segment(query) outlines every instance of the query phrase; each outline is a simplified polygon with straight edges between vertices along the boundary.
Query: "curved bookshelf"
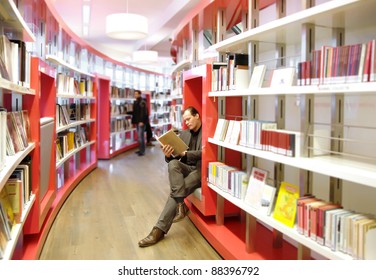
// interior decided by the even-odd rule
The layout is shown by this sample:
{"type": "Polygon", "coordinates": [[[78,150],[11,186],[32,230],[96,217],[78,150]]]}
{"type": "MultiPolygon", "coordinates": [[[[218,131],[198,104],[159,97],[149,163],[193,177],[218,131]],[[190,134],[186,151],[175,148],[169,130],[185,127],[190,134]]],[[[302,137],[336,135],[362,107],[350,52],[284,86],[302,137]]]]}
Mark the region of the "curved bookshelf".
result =
{"type": "Polygon", "coordinates": [[[4,22],[5,30],[10,31],[13,35],[14,38],[19,38],[24,41],[30,42],[34,42],[36,40],[35,36],[27,24],[22,17],[14,1],[12,0],[1,0],[0,13],[0,19],[4,22]]]}
{"type": "Polygon", "coordinates": [[[7,180],[11,175],[14,170],[21,162],[35,147],[35,143],[29,143],[29,146],[24,150],[19,152],[12,156],[7,156],[6,160],[6,164],[4,168],[0,171],[0,191],[2,190],[7,180]]]}
{"type": "Polygon", "coordinates": [[[95,75],[85,71],[83,71],[80,69],[66,62],[62,59],[54,55],[46,55],[46,61],[48,61],[72,71],[81,75],[87,76],[90,77],[95,77],[95,75]]]}
{"type": "Polygon", "coordinates": [[[13,92],[26,95],[35,95],[35,90],[30,88],[24,87],[5,79],[1,77],[0,78],[0,87],[10,93],[13,92]]]}

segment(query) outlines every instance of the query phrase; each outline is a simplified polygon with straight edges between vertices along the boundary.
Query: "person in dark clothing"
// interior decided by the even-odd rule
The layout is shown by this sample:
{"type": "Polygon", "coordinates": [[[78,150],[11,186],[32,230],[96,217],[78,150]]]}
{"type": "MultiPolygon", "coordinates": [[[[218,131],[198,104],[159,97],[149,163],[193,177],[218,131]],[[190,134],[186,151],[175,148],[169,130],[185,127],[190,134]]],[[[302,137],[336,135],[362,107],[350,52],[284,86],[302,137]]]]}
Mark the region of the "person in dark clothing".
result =
{"type": "Polygon", "coordinates": [[[153,137],[153,133],[152,131],[149,116],[148,119],[148,123],[147,121],[145,129],[146,131],[146,141],[147,139],[146,145],[149,146],[156,146],[152,143],[153,137]]]}
{"type": "Polygon", "coordinates": [[[193,107],[189,107],[184,110],[183,119],[188,129],[181,131],[179,137],[188,145],[189,149],[176,157],[172,157],[173,149],[170,145],[165,145],[161,147],[168,165],[168,173],[170,185],[170,194],[157,222],[148,236],[138,242],[140,247],[147,247],[155,244],[162,240],[173,224],[180,221],[188,214],[188,208],[183,201],[187,196],[194,192],[195,189],[201,187],[201,163],[202,145],[201,120],[198,111],[193,107]]]}
{"type": "Polygon", "coordinates": [[[134,90],[134,95],[136,99],[134,102],[133,106],[132,123],[136,125],[138,137],[139,149],[136,153],[140,156],[143,156],[145,153],[145,132],[146,124],[148,121],[148,112],[147,105],[144,99],[142,99],[140,90],[134,90]]]}

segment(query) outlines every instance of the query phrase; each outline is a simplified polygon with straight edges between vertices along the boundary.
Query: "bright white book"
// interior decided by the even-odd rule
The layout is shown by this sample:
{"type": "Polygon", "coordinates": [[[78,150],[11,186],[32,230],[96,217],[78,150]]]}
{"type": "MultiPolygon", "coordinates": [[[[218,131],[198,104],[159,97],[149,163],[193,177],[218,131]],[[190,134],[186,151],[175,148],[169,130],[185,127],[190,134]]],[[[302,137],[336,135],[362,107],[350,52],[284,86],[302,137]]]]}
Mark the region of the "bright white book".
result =
{"type": "Polygon", "coordinates": [[[271,213],[273,209],[276,195],[276,188],[272,186],[265,184],[264,183],[262,190],[261,200],[260,211],[265,214],[269,216],[270,216],[271,213]]]}
{"type": "Polygon", "coordinates": [[[220,141],[223,141],[223,131],[226,130],[227,130],[228,122],[226,122],[226,120],[222,118],[218,119],[216,128],[213,139],[220,141]]]}
{"type": "Polygon", "coordinates": [[[237,145],[239,144],[241,129],[241,121],[235,121],[234,119],[233,123],[232,130],[229,142],[231,144],[237,145]]]}
{"type": "Polygon", "coordinates": [[[249,85],[249,88],[258,88],[262,87],[265,76],[266,70],[266,65],[257,65],[259,66],[255,66],[252,73],[249,85]]]}
{"type": "Polygon", "coordinates": [[[246,193],[244,200],[245,203],[256,209],[260,209],[261,207],[261,202],[263,191],[264,186],[266,181],[268,172],[265,170],[256,167],[252,167],[251,175],[248,182],[248,185],[246,193]]]}
{"type": "Polygon", "coordinates": [[[289,68],[274,69],[272,77],[270,87],[278,87],[291,86],[294,84],[295,72],[295,68],[291,68],[287,67],[289,68]]]}
{"type": "Polygon", "coordinates": [[[162,136],[157,137],[157,141],[164,146],[165,145],[169,145],[174,149],[173,156],[175,157],[184,152],[188,150],[188,147],[182,139],[172,130],[168,130],[168,131],[161,135],[162,136]]]}

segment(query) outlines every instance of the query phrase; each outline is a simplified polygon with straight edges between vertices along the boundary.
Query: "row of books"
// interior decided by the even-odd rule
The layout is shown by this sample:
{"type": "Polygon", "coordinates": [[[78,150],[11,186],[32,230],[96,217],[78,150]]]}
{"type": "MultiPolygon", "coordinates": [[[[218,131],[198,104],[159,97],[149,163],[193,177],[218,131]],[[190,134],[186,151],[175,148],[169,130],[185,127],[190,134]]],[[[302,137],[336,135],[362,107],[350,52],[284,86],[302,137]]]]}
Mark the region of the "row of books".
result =
{"type": "Polygon", "coordinates": [[[11,232],[14,225],[21,222],[22,214],[26,204],[30,200],[31,190],[31,161],[30,157],[26,157],[16,168],[0,191],[0,258],[2,258],[8,241],[11,240],[11,232]]]}
{"type": "Polygon", "coordinates": [[[111,115],[113,116],[126,114],[133,111],[133,104],[131,103],[127,103],[115,104],[111,103],[111,115]]]}
{"type": "Polygon", "coordinates": [[[126,87],[124,88],[117,87],[115,86],[111,86],[111,90],[110,95],[111,98],[134,98],[134,89],[126,87]]]}
{"type": "Polygon", "coordinates": [[[208,162],[208,173],[207,182],[217,187],[223,191],[243,201],[248,205],[264,214],[269,215],[271,214],[274,204],[276,191],[276,188],[270,185],[266,184],[267,176],[267,172],[261,169],[253,167],[250,175],[246,172],[235,167],[227,165],[221,162],[208,162]]]}
{"type": "Polygon", "coordinates": [[[83,103],[78,102],[74,103],[66,104],[60,105],[62,104],[56,104],[56,117],[57,127],[61,127],[69,124],[75,121],[86,120],[90,119],[90,108],[91,104],[89,103],[83,103]]]}
{"type": "Polygon", "coordinates": [[[275,219],[289,227],[294,228],[301,234],[334,251],[338,251],[350,255],[355,259],[376,259],[374,248],[376,245],[376,217],[372,214],[360,213],[353,211],[344,209],[340,205],[319,199],[312,195],[308,195],[300,196],[300,187],[288,182],[282,182],[277,193],[276,188],[267,184],[268,171],[255,167],[252,168],[251,175],[248,177],[246,172],[227,165],[221,162],[210,162],[208,165],[208,182],[213,185],[237,198],[241,199],[246,204],[266,215],[271,215],[275,219]]]}
{"type": "Polygon", "coordinates": [[[376,62],[375,58],[376,50],[376,39],[374,39],[365,43],[360,43],[351,45],[339,46],[322,46],[321,49],[312,51],[311,60],[298,63],[298,85],[309,85],[328,84],[345,83],[368,82],[372,82],[376,81],[376,62]]]}
{"type": "Polygon", "coordinates": [[[236,145],[240,145],[251,148],[268,151],[282,155],[293,157],[297,157],[300,156],[303,141],[301,132],[277,129],[277,123],[275,122],[258,120],[231,120],[220,118],[217,123],[216,129],[213,138],[216,140],[236,145]]]}
{"type": "Polygon", "coordinates": [[[110,127],[110,131],[113,132],[119,132],[128,130],[132,128],[133,128],[132,121],[130,117],[126,118],[116,119],[111,119],[110,127]]]}
{"type": "Polygon", "coordinates": [[[293,67],[286,67],[275,69],[269,69],[268,76],[267,75],[267,68],[265,64],[256,65],[253,69],[251,75],[247,65],[237,65],[229,59],[230,63],[222,62],[212,62],[212,86],[211,91],[221,91],[259,88],[263,86],[277,87],[286,86],[292,86],[296,84],[296,69],[293,67]]]}
{"type": "Polygon", "coordinates": [[[374,250],[376,243],[376,217],[370,214],[360,213],[350,210],[345,209],[340,205],[319,199],[312,195],[307,195],[297,199],[297,228],[298,232],[322,245],[327,247],[334,251],[339,251],[343,253],[351,255],[355,259],[375,259],[376,257],[374,250]]]}
{"type": "Polygon", "coordinates": [[[57,76],[56,86],[57,90],[57,94],[78,95],[86,96],[91,97],[93,96],[93,81],[90,79],[83,79],[83,78],[79,81],[74,77],[67,75],[63,73],[58,73],[57,76]]]}
{"type": "Polygon", "coordinates": [[[77,127],[69,129],[68,131],[65,131],[57,135],[56,144],[56,161],[60,160],[67,154],[71,151],[87,143],[88,139],[88,127],[86,126],[77,126],[77,127]]]}
{"type": "Polygon", "coordinates": [[[25,87],[30,87],[30,70],[31,54],[26,51],[26,47],[25,42],[18,40],[10,40],[4,35],[0,35],[0,77],[7,80],[25,87]]]}
{"type": "Polygon", "coordinates": [[[6,137],[6,152],[8,156],[15,155],[17,152],[25,150],[31,140],[30,125],[28,112],[26,109],[21,111],[14,111],[6,113],[7,124],[6,137]]]}

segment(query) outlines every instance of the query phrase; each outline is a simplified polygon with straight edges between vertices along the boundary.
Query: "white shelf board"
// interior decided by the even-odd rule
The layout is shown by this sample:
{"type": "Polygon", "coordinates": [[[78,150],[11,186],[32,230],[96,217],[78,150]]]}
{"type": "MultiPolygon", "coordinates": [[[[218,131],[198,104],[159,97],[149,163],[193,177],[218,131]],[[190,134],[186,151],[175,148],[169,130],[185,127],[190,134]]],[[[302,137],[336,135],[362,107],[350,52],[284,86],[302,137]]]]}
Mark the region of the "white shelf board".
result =
{"type": "Polygon", "coordinates": [[[370,11],[374,11],[376,7],[376,1],[370,0],[332,0],[287,16],[270,22],[244,32],[215,44],[208,48],[209,51],[228,52],[239,51],[239,48],[246,48],[246,44],[250,41],[287,43],[300,42],[301,38],[301,25],[307,23],[325,27],[335,27],[352,28],[362,26],[370,26],[371,22],[375,22],[376,17],[372,16],[365,16],[360,18],[353,15],[368,15],[370,11]]]}
{"type": "Polygon", "coordinates": [[[23,94],[35,95],[35,90],[30,88],[25,87],[17,84],[17,83],[12,82],[1,77],[0,78],[0,88],[2,88],[16,93],[23,94]]]}
{"type": "Polygon", "coordinates": [[[310,158],[300,157],[291,157],[279,155],[268,151],[264,151],[250,148],[238,145],[229,144],[209,137],[208,141],[213,144],[258,157],[268,160],[288,165],[294,167],[337,178],[371,187],[376,188],[376,167],[375,163],[363,162],[358,160],[354,160],[339,156],[318,156],[310,158]]]}
{"type": "Polygon", "coordinates": [[[225,91],[215,91],[209,92],[208,97],[228,97],[237,96],[268,95],[300,95],[313,94],[316,96],[333,94],[337,93],[352,94],[375,94],[376,90],[376,82],[366,82],[362,83],[356,83],[323,85],[307,86],[269,87],[253,88],[225,91]]]}
{"type": "Polygon", "coordinates": [[[95,75],[84,71],[76,67],[71,65],[60,58],[54,55],[46,55],[46,60],[51,62],[57,65],[60,65],[68,69],[80,74],[90,77],[95,77],[95,75]]]}

